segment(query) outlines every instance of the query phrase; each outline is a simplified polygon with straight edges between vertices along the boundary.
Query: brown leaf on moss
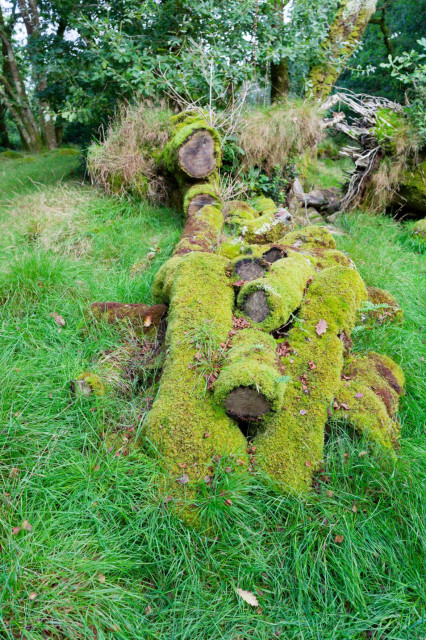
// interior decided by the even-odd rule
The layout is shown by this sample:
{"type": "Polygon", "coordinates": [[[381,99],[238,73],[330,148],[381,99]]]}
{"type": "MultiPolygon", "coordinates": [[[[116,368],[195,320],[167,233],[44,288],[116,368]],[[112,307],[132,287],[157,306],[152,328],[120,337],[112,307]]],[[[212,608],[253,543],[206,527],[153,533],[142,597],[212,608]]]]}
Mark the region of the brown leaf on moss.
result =
{"type": "Polygon", "coordinates": [[[355,394],[354,397],[358,399],[365,397],[363,396],[365,395],[359,392],[355,394]]]}
{"type": "Polygon", "coordinates": [[[304,409],[300,410],[300,415],[304,415],[308,412],[304,409]]]}
{"type": "Polygon", "coordinates": [[[188,474],[183,474],[182,477],[178,478],[177,477],[177,482],[178,482],[183,485],[187,484],[189,482],[189,478],[188,474]]]}
{"type": "Polygon", "coordinates": [[[316,326],[315,327],[317,335],[319,336],[323,334],[327,331],[328,327],[328,325],[326,321],[324,319],[320,319],[316,326]]]}

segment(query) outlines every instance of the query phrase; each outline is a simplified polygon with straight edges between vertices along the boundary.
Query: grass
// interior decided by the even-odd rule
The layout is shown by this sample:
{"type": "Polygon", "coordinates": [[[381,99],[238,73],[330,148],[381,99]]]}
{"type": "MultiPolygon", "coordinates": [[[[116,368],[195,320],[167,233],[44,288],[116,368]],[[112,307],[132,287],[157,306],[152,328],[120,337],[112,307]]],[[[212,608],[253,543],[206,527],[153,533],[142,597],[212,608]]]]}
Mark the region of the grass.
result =
{"type": "Polygon", "coordinates": [[[3,160],[1,201],[0,354],[1,401],[0,637],[39,640],[46,638],[81,640],[271,640],[278,637],[288,640],[422,640],[425,636],[424,518],[425,514],[424,399],[424,353],[422,293],[424,262],[402,227],[387,218],[350,214],[341,223],[347,235],[338,238],[340,247],[352,255],[367,283],[389,288],[404,308],[405,326],[388,325],[354,333],[356,350],[375,349],[393,356],[405,369],[408,391],[402,402],[403,440],[397,463],[390,462],[377,448],[350,435],[343,425],[334,429],[327,442],[325,462],[314,492],[306,498],[279,495],[261,475],[235,477],[222,470],[205,501],[202,512],[218,521],[218,536],[188,529],[169,512],[156,486],[162,468],[153,452],[141,450],[117,457],[108,447],[108,435],[115,431],[138,433],[143,425],[150,388],[138,387],[132,396],[71,397],[68,381],[108,351],[120,348],[126,338],[115,326],[88,323],[85,312],[93,300],[150,301],[150,287],[157,268],[169,256],[183,224],[171,211],[104,196],[75,180],[76,159],[70,156],[55,160],[44,157],[19,168],[17,160],[3,160]],[[251,607],[235,594],[237,588],[255,592],[260,606],[251,607]],[[67,322],[61,329],[50,315],[57,311],[67,322]],[[145,259],[152,246],[160,248],[152,262],[145,259]],[[224,506],[222,491],[229,491],[232,507],[224,506]]]}

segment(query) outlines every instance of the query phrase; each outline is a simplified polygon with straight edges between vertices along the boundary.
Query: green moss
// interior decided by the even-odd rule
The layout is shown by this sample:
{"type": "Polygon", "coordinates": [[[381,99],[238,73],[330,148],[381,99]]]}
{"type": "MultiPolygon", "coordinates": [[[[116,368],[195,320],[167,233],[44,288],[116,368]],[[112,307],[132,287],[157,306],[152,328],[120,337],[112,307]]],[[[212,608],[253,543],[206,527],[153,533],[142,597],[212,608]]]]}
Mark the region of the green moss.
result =
{"type": "Polygon", "coordinates": [[[416,221],[411,227],[410,231],[412,235],[418,238],[426,238],[426,218],[423,218],[423,219],[416,221]]]}
{"type": "Polygon", "coordinates": [[[325,249],[336,249],[336,244],[332,235],[325,227],[319,226],[307,226],[305,228],[288,233],[279,240],[281,244],[308,250],[313,249],[317,250],[322,248],[325,249]]]}
{"type": "Polygon", "coordinates": [[[166,343],[169,351],[164,368],[159,391],[150,414],[146,436],[159,446],[166,466],[173,476],[172,488],[181,491],[183,486],[176,480],[184,474],[179,464],[185,464],[184,473],[188,474],[189,486],[205,475],[212,457],[227,452],[237,453],[243,460],[247,458],[245,451],[246,443],[241,432],[221,407],[216,404],[210,395],[205,396],[205,381],[194,366],[196,347],[188,337],[198,331],[207,322],[217,343],[226,341],[232,326],[233,292],[226,275],[227,260],[216,255],[193,252],[183,257],[172,268],[174,275],[170,293],[171,301],[166,343]]]}
{"type": "Polygon", "coordinates": [[[353,263],[350,257],[346,254],[338,250],[318,248],[319,249],[311,249],[308,255],[309,258],[316,269],[323,269],[341,265],[339,266],[353,267],[353,263]]]}
{"type": "Polygon", "coordinates": [[[404,120],[402,116],[388,108],[382,108],[377,111],[375,126],[371,129],[371,133],[375,136],[383,148],[391,152],[395,152],[395,144],[399,128],[400,130],[404,125],[404,120]]]}
{"type": "Polygon", "coordinates": [[[424,214],[426,213],[426,160],[425,160],[411,171],[406,171],[401,181],[401,185],[398,193],[401,202],[405,208],[424,214]]]}
{"type": "Polygon", "coordinates": [[[216,203],[215,206],[219,208],[221,203],[219,187],[216,181],[212,182],[208,182],[198,183],[190,186],[186,192],[184,198],[184,205],[183,203],[184,215],[187,216],[188,214],[188,209],[189,205],[193,198],[200,195],[205,195],[210,196],[215,199],[216,203]]]}
{"type": "Polygon", "coordinates": [[[20,153],[13,150],[8,150],[0,152],[0,159],[22,159],[24,156],[20,153]]]}
{"type": "Polygon", "coordinates": [[[266,214],[270,214],[273,216],[278,210],[277,206],[272,199],[262,196],[258,196],[260,197],[252,198],[251,203],[252,207],[262,215],[266,214]]]}
{"type": "Polygon", "coordinates": [[[286,323],[291,315],[300,305],[308,279],[313,275],[314,271],[308,259],[300,254],[295,254],[277,261],[272,264],[269,271],[263,277],[244,284],[238,296],[237,305],[242,311],[247,297],[256,291],[264,291],[270,311],[270,313],[262,322],[256,323],[250,320],[251,324],[268,332],[278,328],[286,323]]]}
{"type": "Polygon", "coordinates": [[[343,342],[338,336],[344,332],[348,335],[355,322],[357,311],[366,294],[362,280],[356,270],[343,267],[335,267],[318,272],[303,301],[296,325],[289,331],[287,344],[282,362],[286,373],[291,379],[285,391],[282,410],[275,415],[265,418],[265,430],[254,439],[257,449],[256,460],[285,490],[306,491],[311,484],[312,474],[320,465],[323,455],[324,430],[328,415],[328,409],[340,387],[344,348],[343,342]],[[317,325],[321,319],[328,323],[325,332],[318,336],[317,325]]]}
{"type": "Polygon", "coordinates": [[[245,329],[240,331],[233,337],[231,350],[217,380],[214,385],[215,400],[219,404],[223,405],[230,392],[241,387],[249,387],[255,389],[266,398],[272,410],[276,411],[281,408],[285,385],[284,377],[278,367],[278,361],[276,349],[276,342],[270,335],[255,329],[245,329]]]}
{"type": "Polygon", "coordinates": [[[253,220],[243,220],[239,223],[240,231],[246,243],[253,244],[261,244],[277,242],[288,229],[288,224],[277,218],[275,218],[275,212],[271,211],[265,213],[259,217],[253,220]]]}
{"type": "Polygon", "coordinates": [[[181,256],[174,256],[164,263],[155,276],[152,288],[153,297],[156,302],[168,304],[170,302],[173,283],[182,258],[181,256]]]}
{"type": "Polygon", "coordinates": [[[230,237],[226,237],[221,243],[217,250],[218,254],[224,257],[228,258],[232,260],[242,255],[245,251],[246,246],[242,238],[239,237],[235,238],[230,237]]]}
{"type": "Polygon", "coordinates": [[[402,371],[395,362],[386,356],[371,352],[365,356],[353,359],[345,369],[345,377],[342,381],[336,397],[337,408],[334,415],[341,416],[358,431],[365,434],[372,440],[388,448],[396,444],[400,428],[396,418],[398,409],[399,397],[403,392],[404,376],[402,371]]]}
{"type": "Polygon", "coordinates": [[[89,371],[86,371],[79,375],[74,384],[74,387],[77,394],[85,396],[93,393],[97,396],[103,396],[106,392],[106,388],[104,383],[99,375],[89,371]]]}

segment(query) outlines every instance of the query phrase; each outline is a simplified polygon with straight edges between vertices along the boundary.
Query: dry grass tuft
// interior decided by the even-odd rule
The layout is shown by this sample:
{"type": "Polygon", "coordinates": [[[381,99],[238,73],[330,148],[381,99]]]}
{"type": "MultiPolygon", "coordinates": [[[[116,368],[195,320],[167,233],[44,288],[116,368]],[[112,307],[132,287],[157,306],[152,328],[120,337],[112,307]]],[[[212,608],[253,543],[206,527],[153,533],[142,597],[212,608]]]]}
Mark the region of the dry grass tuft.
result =
{"type": "Polygon", "coordinates": [[[21,197],[18,205],[15,200],[10,206],[9,211],[11,224],[8,231],[12,236],[21,233],[29,244],[37,245],[56,254],[67,255],[77,259],[90,251],[90,238],[84,233],[79,237],[78,231],[86,217],[85,210],[89,201],[93,199],[95,195],[92,191],[79,185],[74,185],[59,184],[58,186],[40,188],[35,192],[21,197]]]}
{"type": "Polygon", "coordinates": [[[93,183],[101,187],[108,193],[122,194],[132,192],[137,195],[145,197],[154,202],[163,202],[167,196],[165,179],[159,174],[155,161],[152,156],[152,151],[158,148],[162,148],[169,139],[171,111],[166,108],[164,104],[154,105],[149,101],[145,101],[133,106],[126,105],[121,108],[115,120],[111,122],[103,141],[91,145],[88,154],[88,165],[91,178],[93,183]]]}
{"type": "Polygon", "coordinates": [[[239,143],[245,154],[245,163],[247,167],[254,166],[262,167],[265,172],[270,174],[276,165],[284,166],[288,163],[290,155],[298,155],[315,146],[326,134],[321,126],[322,116],[316,104],[300,100],[290,100],[284,103],[274,106],[247,111],[239,137],[239,143]]]}

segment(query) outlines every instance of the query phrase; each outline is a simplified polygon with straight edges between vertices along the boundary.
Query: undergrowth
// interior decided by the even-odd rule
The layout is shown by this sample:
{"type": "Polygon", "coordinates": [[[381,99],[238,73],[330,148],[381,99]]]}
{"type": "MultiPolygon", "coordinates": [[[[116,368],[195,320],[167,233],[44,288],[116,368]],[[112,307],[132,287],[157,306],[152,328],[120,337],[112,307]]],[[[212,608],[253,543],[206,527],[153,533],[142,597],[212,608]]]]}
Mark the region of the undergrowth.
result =
{"type": "MultiPolygon", "coordinates": [[[[389,288],[405,312],[405,325],[383,325],[355,333],[356,350],[375,349],[395,358],[407,375],[407,393],[401,404],[403,435],[397,462],[391,462],[375,446],[353,437],[343,425],[335,425],[327,440],[324,466],[309,497],[283,496],[261,475],[228,474],[225,459],[219,462],[214,484],[200,497],[201,525],[197,531],[188,529],[170,513],[166,496],[159,489],[162,470],[154,451],[129,449],[128,455],[116,455],[108,445],[108,436],[116,429],[138,435],[143,427],[151,391],[142,384],[132,398],[107,394],[101,397],[74,398],[68,381],[108,351],[119,348],[124,338],[117,326],[89,322],[86,310],[95,299],[150,303],[150,288],[155,271],[169,256],[183,224],[171,211],[107,197],[72,183],[53,185],[53,174],[45,173],[49,186],[42,185],[44,158],[26,166],[37,178],[37,184],[1,164],[9,191],[1,199],[0,354],[1,401],[0,630],[0,638],[96,640],[271,640],[278,637],[288,640],[423,640],[425,632],[424,518],[425,514],[424,399],[424,354],[421,258],[403,239],[402,227],[386,218],[352,214],[342,218],[346,236],[338,237],[339,247],[352,255],[367,283],[389,288]],[[253,608],[238,596],[236,588],[254,592],[260,605],[253,608]],[[66,324],[58,327],[51,313],[61,314],[66,324]],[[160,247],[152,260],[144,261],[152,246],[160,247]],[[138,260],[146,266],[140,271],[131,268],[138,260]],[[77,253],[74,249],[84,236],[87,240],[77,253]]],[[[55,179],[72,170],[75,160],[68,157],[55,179]]]]}

